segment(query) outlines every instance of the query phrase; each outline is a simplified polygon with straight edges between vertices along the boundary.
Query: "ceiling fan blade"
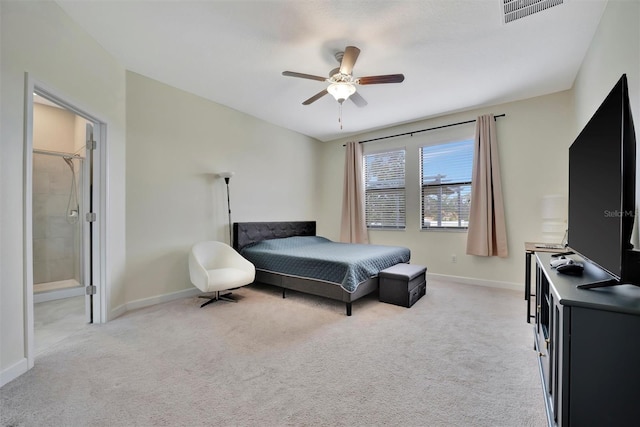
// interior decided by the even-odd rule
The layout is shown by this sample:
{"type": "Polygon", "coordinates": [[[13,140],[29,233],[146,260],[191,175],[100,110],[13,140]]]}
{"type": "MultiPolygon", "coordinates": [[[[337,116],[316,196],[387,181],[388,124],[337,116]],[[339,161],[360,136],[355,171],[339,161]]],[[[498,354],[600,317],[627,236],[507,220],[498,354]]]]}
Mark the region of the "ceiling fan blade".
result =
{"type": "Polygon", "coordinates": [[[348,98],[358,107],[364,107],[368,104],[366,100],[357,92],[355,92],[348,98]]]}
{"type": "Polygon", "coordinates": [[[281,74],[284,76],[296,77],[320,81],[324,81],[323,82],[327,80],[328,79],[324,77],[307,74],[294,72],[290,71],[285,71],[281,74]]]}
{"type": "Polygon", "coordinates": [[[389,75],[371,76],[358,78],[357,81],[360,85],[376,84],[391,83],[399,83],[404,81],[404,74],[391,74],[389,75]]]}
{"type": "Polygon", "coordinates": [[[326,89],[322,91],[313,96],[302,103],[304,105],[308,105],[314,102],[322,97],[327,94],[328,94],[328,91],[326,89]]]}
{"type": "Polygon", "coordinates": [[[351,75],[352,73],[353,67],[360,53],[360,49],[354,46],[347,46],[346,48],[341,62],[340,71],[342,74],[351,75]]]}

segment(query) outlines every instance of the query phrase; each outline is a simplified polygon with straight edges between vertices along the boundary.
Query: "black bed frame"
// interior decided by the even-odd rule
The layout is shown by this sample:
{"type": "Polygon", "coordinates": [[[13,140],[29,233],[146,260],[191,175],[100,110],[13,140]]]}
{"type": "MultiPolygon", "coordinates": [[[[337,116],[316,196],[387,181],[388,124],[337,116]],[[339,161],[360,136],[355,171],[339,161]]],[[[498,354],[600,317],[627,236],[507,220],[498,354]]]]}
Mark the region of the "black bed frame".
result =
{"type": "MultiPolygon", "coordinates": [[[[349,293],[339,285],[310,278],[305,278],[260,270],[256,269],[256,282],[264,283],[277,286],[282,288],[284,299],[288,289],[341,301],[346,304],[346,316],[352,316],[352,302],[377,290],[378,286],[378,277],[371,278],[359,285],[354,293],[349,293]]],[[[316,221],[295,221],[293,222],[242,222],[233,224],[233,247],[238,251],[250,244],[269,239],[297,236],[316,236],[316,221]]]]}

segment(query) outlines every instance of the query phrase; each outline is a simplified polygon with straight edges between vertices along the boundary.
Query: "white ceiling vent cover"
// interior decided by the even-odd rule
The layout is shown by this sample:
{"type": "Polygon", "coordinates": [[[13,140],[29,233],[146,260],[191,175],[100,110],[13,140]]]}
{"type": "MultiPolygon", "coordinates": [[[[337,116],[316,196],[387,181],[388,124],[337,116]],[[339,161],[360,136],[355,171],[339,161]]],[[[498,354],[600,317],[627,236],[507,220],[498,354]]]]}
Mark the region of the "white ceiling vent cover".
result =
{"type": "Polygon", "coordinates": [[[505,24],[545,10],[558,5],[563,4],[563,0],[503,0],[504,22],[505,24]]]}

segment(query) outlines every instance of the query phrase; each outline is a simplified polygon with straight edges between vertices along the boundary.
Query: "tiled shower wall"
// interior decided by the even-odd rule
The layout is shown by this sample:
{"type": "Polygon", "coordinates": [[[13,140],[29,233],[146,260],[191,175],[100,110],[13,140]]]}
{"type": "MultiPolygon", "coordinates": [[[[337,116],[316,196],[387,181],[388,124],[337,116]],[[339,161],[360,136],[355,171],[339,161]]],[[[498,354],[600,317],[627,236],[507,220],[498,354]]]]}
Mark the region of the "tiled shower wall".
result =
{"type": "MultiPolygon", "coordinates": [[[[76,221],[74,225],[69,223],[68,210],[75,209],[75,204],[68,209],[69,197],[72,186],[72,173],[70,168],[61,156],[33,153],[33,264],[34,284],[44,283],[70,279],[74,279],[80,282],[80,255],[81,221],[76,221]]],[[[73,159],[77,186],[82,182],[80,174],[82,170],[81,159],[73,159]]],[[[78,198],[81,202],[82,188],[78,187],[78,198]]]]}

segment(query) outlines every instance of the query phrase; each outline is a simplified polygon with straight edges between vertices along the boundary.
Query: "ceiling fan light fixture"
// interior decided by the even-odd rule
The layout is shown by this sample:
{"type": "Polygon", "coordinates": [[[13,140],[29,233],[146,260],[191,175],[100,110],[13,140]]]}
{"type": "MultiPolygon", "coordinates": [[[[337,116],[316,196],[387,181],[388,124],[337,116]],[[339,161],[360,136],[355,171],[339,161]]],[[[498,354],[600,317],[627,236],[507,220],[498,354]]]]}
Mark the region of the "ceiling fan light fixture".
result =
{"type": "Polygon", "coordinates": [[[337,82],[329,85],[327,91],[340,103],[344,102],[347,99],[354,93],[356,92],[356,87],[351,83],[341,82],[337,82]]]}

